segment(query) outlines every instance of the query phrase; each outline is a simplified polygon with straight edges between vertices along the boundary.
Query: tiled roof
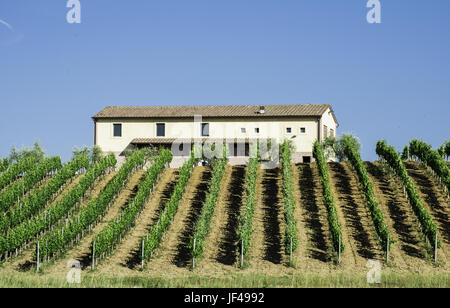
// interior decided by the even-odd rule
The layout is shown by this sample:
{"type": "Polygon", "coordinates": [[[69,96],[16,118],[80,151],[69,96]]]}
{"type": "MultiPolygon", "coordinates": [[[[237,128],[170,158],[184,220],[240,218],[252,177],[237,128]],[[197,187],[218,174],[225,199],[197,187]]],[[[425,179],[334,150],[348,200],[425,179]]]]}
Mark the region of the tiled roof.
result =
{"type": "Polygon", "coordinates": [[[192,118],[196,115],[200,115],[203,117],[217,117],[221,118],[232,117],[283,117],[302,116],[306,117],[311,116],[322,116],[329,107],[332,111],[331,105],[325,104],[319,105],[303,104],[301,105],[268,105],[264,106],[264,114],[259,113],[261,106],[255,105],[225,106],[148,106],[144,107],[120,106],[113,106],[105,108],[93,117],[94,119],[111,118],[192,118]]]}

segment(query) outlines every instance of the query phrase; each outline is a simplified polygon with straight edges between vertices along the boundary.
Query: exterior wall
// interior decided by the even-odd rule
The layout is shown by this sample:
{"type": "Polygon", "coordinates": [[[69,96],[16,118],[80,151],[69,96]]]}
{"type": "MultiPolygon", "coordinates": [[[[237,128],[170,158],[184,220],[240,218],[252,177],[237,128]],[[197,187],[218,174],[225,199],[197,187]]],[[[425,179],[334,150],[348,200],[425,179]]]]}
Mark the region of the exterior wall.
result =
{"type": "MultiPolygon", "coordinates": [[[[308,119],[304,119],[269,120],[263,119],[258,121],[252,120],[247,121],[243,120],[232,120],[227,121],[220,119],[206,119],[201,122],[210,124],[210,138],[275,138],[279,143],[285,139],[289,139],[293,140],[297,152],[311,152],[313,142],[317,140],[318,134],[318,120],[313,118],[308,119]],[[254,131],[257,126],[260,130],[259,134],[254,131]],[[305,128],[306,132],[301,134],[301,128],[305,128]],[[292,132],[288,133],[286,128],[291,128],[292,132]],[[243,128],[247,129],[245,133],[240,130],[243,128]]],[[[201,124],[190,121],[183,121],[169,120],[160,121],[140,120],[134,119],[132,120],[98,120],[96,124],[96,144],[100,146],[105,152],[112,152],[116,153],[121,152],[136,138],[157,138],[156,133],[156,123],[166,123],[166,136],[162,138],[200,138],[201,124]],[[113,137],[113,124],[122,124],[122,137],[113,137]]]]}
{"type": "Polygon", "coordinates": [[[310,156],[312,160],[312,149],[313,143],[319,138],[319,128],[321,140],[323,140],[323,126],[334,129],[335,133],[337,132],[337,125],[329,109],[321,119],[321,127],[319,127],[319,119],[316,117],[307,118],[303,117],[299,118],[267,119],[214,119],[210,118],[197,122],[190,120],[164,119],[160,120],[154,119],[120,119],[112,120],[100,119],[96,120],[95,129],[95,141],[97,145],[101,147],[104,152],[112,152],[116,154],[120,154],[129,146],[133,139],[138,138],[158,138],[156,135],[156,123],[166,123],[165,131],[166,135],[161,139],[170,138],[201,138],[201,123],[209,123],[209,138],[274,138],[280,143],[287,139],[292,140],[295,147],[295,152],[293,155],[294,162],[303,162],[303,156],[310,156]],[[113,137],[113,124],[122,124],[122,137],[113,137]],[[306,132],[302,133],[300,128],[305,128],[306,132]],[[291,128],[291,133],[287,133],[287,128],[291,128]],[[256,133],[255,128],[259,128],[260,132],[256,133]],[[245,128],[245,132],[240,131],[245,128]]]}
{"type": "MultiPolygon", "coordinates": [[[[327,129],[327,135],[329,138],[331,130],[331,129],[334,130],[334,137],[337,137],[338,122],[337,124],[330,109],[328,109],[324,114],[322,117],[321,138],[322,142],[324,140],[323,131],[324,133],[324,128],[326,125],[327,129]]],[[[332,157],[331,156],[330,161],[336,161],[336,157],[332,157]]]]}
{"type": "Polygon", "coordinates": [[[323,141],[324,137],[323,135],[324,127],[325,125],[327,128],[327,136],[330,136],[330,129],[333,129],[334,131],[334,136],[337,136],[337,132],[338,124],[335,120],[330,109],[328,109],[324,114],[322,117],[321,137],[321,141],[323,141]]]}

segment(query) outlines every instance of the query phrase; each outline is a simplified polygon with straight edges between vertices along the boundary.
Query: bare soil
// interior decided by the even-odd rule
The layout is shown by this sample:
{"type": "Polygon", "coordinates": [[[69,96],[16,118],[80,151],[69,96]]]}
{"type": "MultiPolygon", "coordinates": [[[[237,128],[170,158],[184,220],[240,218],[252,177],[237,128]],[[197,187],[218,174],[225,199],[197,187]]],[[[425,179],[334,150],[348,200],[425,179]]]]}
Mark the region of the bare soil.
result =
{"type": "Polygon", "coordinates": [[[450,204],[443,192],[439,187],[438,182],[430,175],[426,169],[422,168],[420,164],[415,162],[406,162],[405,165],[407,169],[408,173],[418,189],[419,195],[425,206],[431,215],[439,230],[439,234],[441,242],[441,249],[438,250],[438,263],[445,267],[450,267],[450,261],[449,257],[450,247],[450,221],[449,217],[450,213],[450,204]]]}
{"type": "Polygon", "coordinates": [[[304,267],[323,267],[327,268],[333,260],[332,244],[330,240],[331,235],[327,219],[327,210],[323,201],[322,192],[323,192],[316,164],[298,164],[293,169],[294,196],[300,196],[295,198],[296,204],[296,211],[295,215],[298,220],[297,224],[299,229],[300,244],[298,249],[297,260],[297,265],[304,267]]]}
{"type": "MultiPolygon", "coordinates": [[[[354,258],[355,265],[362,268],[367,264],[367,261],[373,259],[380,260],[384,260],[384,254],[378,241],[372,219],[366,205],[364,197],[361,193],[359,183],[346,163],[328,163],[331,184],[333,188],[336,206],[338,210],[341,227],[348,233],[348,237],[344,236],[344,241],[354,258]]],[[[351,257],[344,253],[343,260],[351,257]]]]}
{"type": "Polygon", "coordinates": [[[218,270],[223,271],[235,269],[238,259],[239,251],[238,236],[237,232],[239,224],[238,220],[242,207],[242,196],[244,188],[244,182],[246,170],[244,166],[233,166],[227,165],[221,185],[221,189],[212,219],[210,231],[206,239],[206,243],[204,249],[204,257],[197,262],[197,272],[218,270]]]}
{"type": "Polygon", "coordinates": [[[376,199],[383,214],[384,219],[390,232],[391,242],[390,261],[392,265],[399,269],[411,272],[423,270],[431,265],[427,259],[427,253],[424,238],[420,231],[413,211],[406,196],[404,195],[402,187],[395,175],[389,173],[381,164],[368,162],[366,165],[370,180],[373,184],[376,199]]]}
{"type": "Polygon", "coordinates": [[[120,193],[99,224],[96,225],[91,233],[83,238],[80,243],[66,253],[65,257],[57,261],[54,267],[58,271],[66,268],[67,263],[71,260],[76,260],[80,261],[83,270],[86,269],[90,269],[90,260],[91,252],[90,245],[94,237],[105,228],[110,221],[114,220],[126,205],[131,201],[132,201],[137,192],[138,185],[145,174],[145,170],[140,170],[132,175],[126,186],[120,193]]]}
{"type": "Polygon", "coordinates": [[[283,239],[285,235],[285,230],[283,218],[284,212],[283,205],[282,189],[281,172],[278,167],[277,169],[260,169],[256,185],[257,197],[257,202],[255,210],[255,215],[253,219],[253,226],[254,230],[249,253],[249,266],[248,271],[276,271],[286,268],[289,261],[284,250],[283,239]]]}
{"type": "Polygon", "coordinates": [[[108,273],[112,271],[119,272],[117,271],[133,273],[131,271],[138,269],[141,263],[140,251],[142,238],[146,235],[158,219],[161,212],[170,198],[178,178],[178,170],[174,169],[165,169],[161,175],[159,180],[152,193],[148,202],[139,216],[136,221],[135,227],[123,238],[121,243],[117,246],[112,256],[102,261],[97,268],[98,272],[104,272],[108,273]]]}
{"type": "Polygon", "coordinates": [[[179,207],[173,221],[164,236],[160,246],[155,253],[152,260],[147,264],[147,271],[160,273],[175,274],[186,272],[191,264],[191,255],[188,247],[195,223],[202,208],[209,185],[209,181],[211,177],[211,169],[206,167],[195,167],[190,178],[179,207]]]}

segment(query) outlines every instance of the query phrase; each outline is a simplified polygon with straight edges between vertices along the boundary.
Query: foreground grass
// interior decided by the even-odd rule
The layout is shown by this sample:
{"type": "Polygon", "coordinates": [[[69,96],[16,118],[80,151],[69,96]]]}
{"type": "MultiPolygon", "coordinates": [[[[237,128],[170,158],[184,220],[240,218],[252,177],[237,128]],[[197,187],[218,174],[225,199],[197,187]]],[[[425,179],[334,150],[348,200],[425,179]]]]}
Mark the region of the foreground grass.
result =
{"type": "Polygon", "coordinates": [[[200,276],[190,276],[179,278],[151,277],[105,277],[90,273],[82,275],[82,284],[68,284],[64,277],[58,277],[42,275],[21,273],[0,273],[0,288],[317,288],[417,288],[450,288],[450,274],[430,274],[426,275],[389,273],[382,276],[382,284],[372,285],[368,284],[364,275],[352,274],[331,274],[327,275],[311,274],[304,274],[281,276],[268,276],[261,274],[251,274],[235,275],[221,278],[200,276]]]}

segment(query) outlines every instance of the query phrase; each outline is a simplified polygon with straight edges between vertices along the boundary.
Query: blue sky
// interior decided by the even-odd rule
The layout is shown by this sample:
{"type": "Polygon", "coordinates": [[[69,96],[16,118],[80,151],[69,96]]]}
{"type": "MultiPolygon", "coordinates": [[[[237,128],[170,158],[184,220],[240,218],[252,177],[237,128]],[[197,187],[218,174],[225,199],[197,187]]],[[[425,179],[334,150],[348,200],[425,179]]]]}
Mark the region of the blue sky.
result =
{"type": "Polygon", "coordinates": [[[32,145],[38,139],[50,155],[59,155],[69,160],[73,146],[93,145],[93,123],[90,117],[107,105],[142,105],[293,104],[303,103],[332,104],[340,124],[339,132],[352,132],[361,138],[363,159],[374,161],[376,140],[385,139],[399,149],[413,138],[420,138],[437,147],[450,137],[450,0],[382,0],[382,24],[367,24],[366,0],[156,0],[82,0],[82,24],[66,23],[66,0],[0,0],[0,19],[11,25],[12,30],[0,22],[0,156],[6,156],[12,146],[32,145]]]}

